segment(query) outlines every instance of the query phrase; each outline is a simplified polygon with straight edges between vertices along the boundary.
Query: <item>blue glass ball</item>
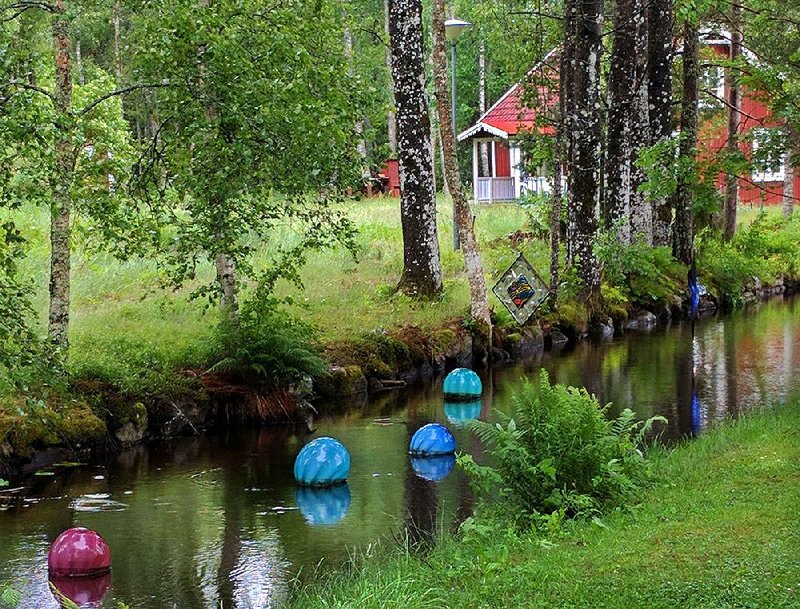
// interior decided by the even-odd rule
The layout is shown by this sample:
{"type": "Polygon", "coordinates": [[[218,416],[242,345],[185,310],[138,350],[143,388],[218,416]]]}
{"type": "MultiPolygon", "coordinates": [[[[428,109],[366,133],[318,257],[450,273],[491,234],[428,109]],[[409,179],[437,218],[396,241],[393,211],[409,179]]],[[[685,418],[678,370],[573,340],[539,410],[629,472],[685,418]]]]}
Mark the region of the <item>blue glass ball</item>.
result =
{"type": "Polygon", "coordinates": [[[326,437],[321,437],[304,446],[296,458],[294,466],[294,475],[298,484],[306,486],[329,486],[343,482],[347,479],[350,469],[350,457],[349,453],[342,443],[332,438],[326,437]]]}
{"type": "Polygon", "coordinates": [[[465,427],[471,421],[479,418],[482,407],[482,400],[467,402],[454,402],[446,401],[444,405],[444,412],[446,417],[450,423],[457,427],[465,427]]]}
{"type": "Polygon", "coordinates": [[[439,456],[420,456],[411,458],[411,466],[417,476],[428,481],[437,482],[447,477],[454,467],[455,463],[455,455],[441,455],[439,456]]]}
{"type": "Polygon", "coordinates": [[[478,375],[472,370],[465,368],[457,368],[448,374],[444,382],[443,390],[445,397],[467,399],[473,398],[481,395],[482,391],[482,383],[478,375]]]}
{"type": "Polygon", "coordinates": [[[412,437],[409,448],[409,452],[413,455],[442,455],[453,454],[456,448],[455,439],[451,432],[445,427],[437,423],[431,423],[420,428],[412,437]]]}
{"type": "Polygon", "coordinates": [[[330,526],[338,523],[347,515],[351,501],[351,497],[349,485],[345,483],[329,488],[298,487],[295,492],[296,504],[310,526],[330,526]]]}

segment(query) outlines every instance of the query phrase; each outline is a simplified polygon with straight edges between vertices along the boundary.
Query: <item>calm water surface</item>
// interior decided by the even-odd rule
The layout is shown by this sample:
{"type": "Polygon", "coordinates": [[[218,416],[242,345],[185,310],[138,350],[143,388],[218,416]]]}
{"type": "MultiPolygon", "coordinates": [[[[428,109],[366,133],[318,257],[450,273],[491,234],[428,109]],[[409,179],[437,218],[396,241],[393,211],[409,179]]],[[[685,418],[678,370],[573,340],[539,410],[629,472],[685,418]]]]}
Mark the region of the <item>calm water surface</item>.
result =
{"type": "MultiPolygon", "coordinates": [[[[405,452],[412,433],[427,421],[442,421],[453,429],[460,449],[480,456],[481,447],[463,427],[465,418],[508,409],[510,396],[523,377],[535,377],[542,366],[559,382],[584,386],[617,411],[628,406],[644,417],[659,413],[670,419],[665,438],[695,435],[725,417],[782,399],[800,388],[800,299],[776,300],[735,316],[701,320],[693,341],[689,325],[679,324],[648,334],[636,334],[604,344],[581,344],[570,350],[544,354],[520,364],[484,372],[485,395],[481,405],[444,407],[440,383],[383,395],[367,403],[330,405],[330,413],[350,411],[320,416],[313,434],[304,426],[226,433],[138,447],[105,463],[53,470],[56,475],[31,478],[24,493],[0,495],[0,582],[11,582],[24,593],[23,608],[56,608],[47,583],[46,554],[50,543],[67,527],[84,526],[100,531],[113,549],[113,573],[108,581],[97,581],[80,592],[84,599],[105,599],[91,606],[113,607],[119,599],[136,608],[274,607],[286,598],[293,577],[309,577],[319,565],[340,565],[352,551],[411,527],[412,536],[422,537],[449,530],[470,511],[473,499],[463,475],[455,469],[439,483],[417,476],[405,452]],[[353,466],[348,486],[325,492],[297,492],[292,477],[292,462],[303,444],[320,435],[336,436],[350,449],[353,466]]],[[[447,463],[438,463],[423,475],[446,471],[447,463]]]]}

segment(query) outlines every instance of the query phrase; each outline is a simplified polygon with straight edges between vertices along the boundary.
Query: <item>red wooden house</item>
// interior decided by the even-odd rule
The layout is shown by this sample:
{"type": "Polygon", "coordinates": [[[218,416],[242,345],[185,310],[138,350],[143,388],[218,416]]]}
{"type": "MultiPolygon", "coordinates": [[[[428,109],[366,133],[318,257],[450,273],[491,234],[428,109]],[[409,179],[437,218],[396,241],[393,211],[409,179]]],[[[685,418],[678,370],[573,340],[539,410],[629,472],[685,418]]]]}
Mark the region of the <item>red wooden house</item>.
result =
{"type": "MultiPolygon", "coordinates": [[[[528,108],[523,100],[524,86],[518,83],[513,86],[472,126],[457,136],[460,142],[471,141],[473,146],[473,194],[475,202],[510,201],[517,200],[527,191],[550,192],[550,182],[544,170],[530,176],[526,171],[520,141],[525,133],[536,132],[546,134],[553,131],[537,122],[537,113],[552,109],[558,98],[541,87],[535,99],[542,100],[537,108],[528,108]],[[487,176],[481,167],[479,148],[483,142],[490,147],[489,170],[487,176]]],[[[727,145],[726,107],[719,100],[727,99],[728,84],[723,67],[710,65],[704,74],[705,87],[711,94],[705,96],[703,103],[705,120],[701,123],[699,131],[700,155],[715,155],[727,145]]],[[[770,159],[768,163],[740,177],[739,200],[743,203],[781,204],[783,194],[784,159],[770,159]]],[[[742,95],[740,131],[740,148],[747,156],[779,126],[757,92],[744,90],[742,95]]],[[[724,33],[704,35],[703,43],[716,55],[728,58],[730,50],[729,36],[724,33]]],[[[800,192],[800,171],[794,171],[794,192],[800,192]]],[[[720,189],[724,189],[725,175],[719,175],[716,182],[720,189]]]]}

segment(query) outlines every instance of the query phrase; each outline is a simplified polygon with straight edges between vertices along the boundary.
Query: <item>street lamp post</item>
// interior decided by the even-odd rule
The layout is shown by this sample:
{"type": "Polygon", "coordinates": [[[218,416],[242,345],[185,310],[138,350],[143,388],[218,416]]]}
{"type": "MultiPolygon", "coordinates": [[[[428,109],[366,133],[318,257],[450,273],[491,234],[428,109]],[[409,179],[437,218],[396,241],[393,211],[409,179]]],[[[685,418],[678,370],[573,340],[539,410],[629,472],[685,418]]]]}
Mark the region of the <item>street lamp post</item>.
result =
{"type": "MultiPolygon", "coordinates": [[[[468,22],[456,18],[445,20],[445,29],[446,37],[451,46],[451,119],[453,132],[457,147],[456,124],[456,47],[457,39],[463,30],[472,25],[468,22]]],[[[460,250],[460,243],[455,205],[453,203],[453,244],[454,250],[460,250]]]]}

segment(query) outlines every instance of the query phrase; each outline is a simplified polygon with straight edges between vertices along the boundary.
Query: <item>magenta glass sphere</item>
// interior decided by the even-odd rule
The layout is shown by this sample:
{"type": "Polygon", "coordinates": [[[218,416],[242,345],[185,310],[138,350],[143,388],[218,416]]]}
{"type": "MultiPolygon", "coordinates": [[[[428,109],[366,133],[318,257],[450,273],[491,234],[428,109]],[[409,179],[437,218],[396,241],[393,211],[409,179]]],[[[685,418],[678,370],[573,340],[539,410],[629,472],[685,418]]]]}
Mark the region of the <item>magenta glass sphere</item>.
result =
{"type": "Polygon", "coordinates": [[[111,554],[109,546],[103,538],[96,532],[85,528],[73,528],[65,531],[53,542],[48,554],[48,567],[51,577],[94,577],[106,574],[110,571],[111,563],[111,554]]]}

